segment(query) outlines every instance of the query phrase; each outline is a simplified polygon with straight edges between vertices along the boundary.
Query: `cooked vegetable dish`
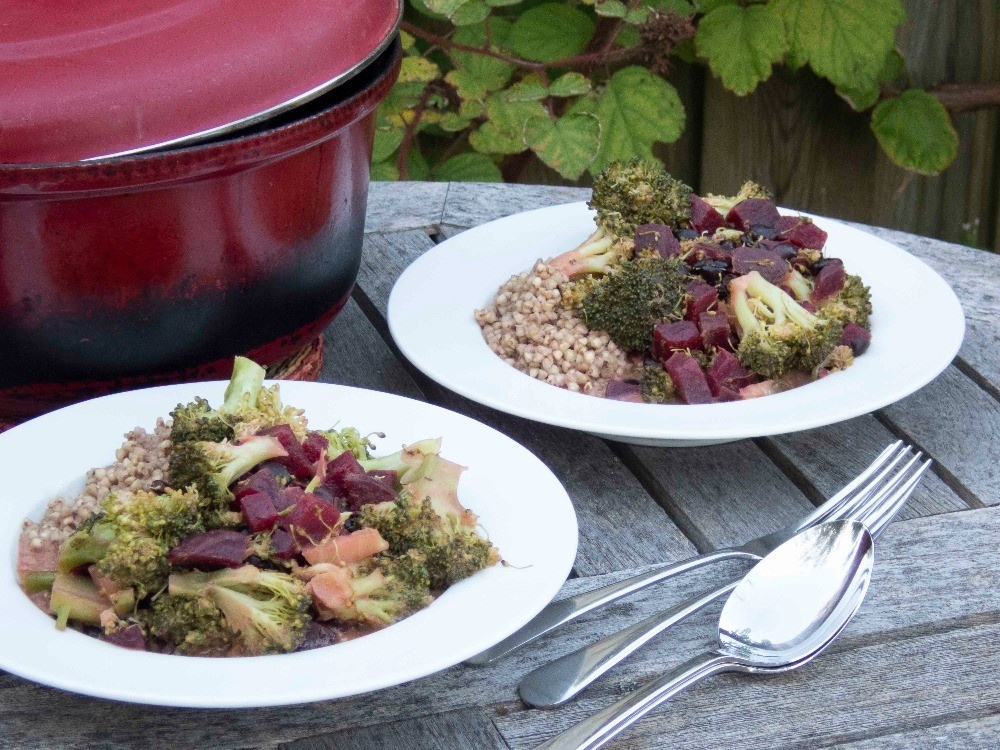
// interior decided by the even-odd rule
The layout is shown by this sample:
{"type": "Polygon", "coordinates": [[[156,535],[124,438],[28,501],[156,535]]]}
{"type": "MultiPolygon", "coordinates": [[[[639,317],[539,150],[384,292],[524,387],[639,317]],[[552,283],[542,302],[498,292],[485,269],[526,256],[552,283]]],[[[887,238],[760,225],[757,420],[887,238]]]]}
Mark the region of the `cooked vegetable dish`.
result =
{"type": "Polygon", "coordinates": [[[372,456],[372,444],[354,428],[311,430],[302,411],[281,404],[278,386],[264,387],[264,369],[238,356],[223,403],[214,409],[204,398],[180,405],[150,435],[139,429],[129,434],[113,466],[90,471],[85,491],[73,502],[54,499],[41,522],[26,521],[19,544],[18,573],[22,589],[63,628],[72,627],[125,648],[198,656],[245,656],[287,652],[327,645],[386,627],[429,605],[437,594],[455,583],[500,561],[499,551],[477,532],[477,517],[458,502],[457,487],[463,467],[440,456],[441,439],[423,440],[384,457],[372,456]]]}
{"type": "Polygon", "coordinates": [[[596,211],[596,230],[579,246],[506,281],[489,306],[475,313],[489,347],[509,364],[546,383],[593,395],[633,402],[698,404],[754,398],[796,387],[847,368],[869,347],[872,308],[869,288],[838,259],[823,255],[827,234],[807,217],[780,215],[767,190],[747,181],[735,197],[701,196],[655,166],[636,161],[608,166],[595,182],[590,207],[596,211]]]}

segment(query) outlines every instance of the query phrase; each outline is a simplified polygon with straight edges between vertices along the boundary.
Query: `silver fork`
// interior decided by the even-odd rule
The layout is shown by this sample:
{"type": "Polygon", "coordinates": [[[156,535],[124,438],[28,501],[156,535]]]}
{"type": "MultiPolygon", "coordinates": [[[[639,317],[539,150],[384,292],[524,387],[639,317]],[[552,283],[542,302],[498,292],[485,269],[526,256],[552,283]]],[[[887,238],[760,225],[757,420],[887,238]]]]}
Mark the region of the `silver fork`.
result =
{"type": "MultiPolygon", "coordinates": [[[[523,702],[535,707],[551,708],[567,702],[598,678],[657,635],[733,590],[740,581],[737,580],[650,617],[618,633],[558,658],[529,673],[521,682],[519,692],[523,702]]],[[[860,499],[843,518],[864,522],[873,538],[877,538],[904,505],[931,464],[929,460],[919,465],[921,455],[919,451],[905,466],[890,476],[891,465],[857,492],[860,499]]]]}
{"type": "Polygon", "coordinates": [[[856,497],[876,475],[882,478],[898,464],[910,449],[898,441],[884,450],[875,461],[856,478],[835,495],[803,518],[776,531],[737,546],[713,551],[670,565],[656,569],[587,593],[550,603],[538,615],[509,637],[466,661],[470,665],[486,665],[494,662],[562,625],[594,609],[664,580],[711,563],[732,559],[759,560],[782,543],[806,528],[818,523],[843,517],[856,506],[856,497]]]}

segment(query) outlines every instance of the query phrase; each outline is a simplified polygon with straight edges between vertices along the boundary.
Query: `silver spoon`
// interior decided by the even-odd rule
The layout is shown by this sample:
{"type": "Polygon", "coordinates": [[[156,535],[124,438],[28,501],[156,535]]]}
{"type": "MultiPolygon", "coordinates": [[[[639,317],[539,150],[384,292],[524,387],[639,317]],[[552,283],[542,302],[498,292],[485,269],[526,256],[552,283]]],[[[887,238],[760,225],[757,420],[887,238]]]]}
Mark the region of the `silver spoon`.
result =
{"type": "Polygon", "coordinates": [[[536,750],[593,750],[605,744],[650,711],[683,690],[709,676],[729,671],[769,675],[797,668],[811,661],[836,638],[859,608],[869,585],[874,558],[872,538],[863,524],[855,521],[839,521],[817,525],[793,537],[762,559],[738,585],[725,604],[720,617],[718,639],[714,647],[539,746],[536,750]]]}

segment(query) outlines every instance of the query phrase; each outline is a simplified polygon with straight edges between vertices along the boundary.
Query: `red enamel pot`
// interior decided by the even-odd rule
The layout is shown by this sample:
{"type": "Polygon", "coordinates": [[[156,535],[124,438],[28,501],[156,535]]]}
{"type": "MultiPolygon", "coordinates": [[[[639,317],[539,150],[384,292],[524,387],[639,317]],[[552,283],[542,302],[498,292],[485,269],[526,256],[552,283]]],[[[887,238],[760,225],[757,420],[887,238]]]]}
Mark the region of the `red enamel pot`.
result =
{"type": "Polygon", "coordinates": [[[330,92],[236,134],[197,145],[88,161],[0,164],[0,417],[21,418],[106,391],[174,381],[228,377],[232,356],[245,353],[266,365],[287,357],[314,340],[345,303],[359,269],[376,107],[394,83],[401,63],[398,43],[392,43],[330,92]]]}

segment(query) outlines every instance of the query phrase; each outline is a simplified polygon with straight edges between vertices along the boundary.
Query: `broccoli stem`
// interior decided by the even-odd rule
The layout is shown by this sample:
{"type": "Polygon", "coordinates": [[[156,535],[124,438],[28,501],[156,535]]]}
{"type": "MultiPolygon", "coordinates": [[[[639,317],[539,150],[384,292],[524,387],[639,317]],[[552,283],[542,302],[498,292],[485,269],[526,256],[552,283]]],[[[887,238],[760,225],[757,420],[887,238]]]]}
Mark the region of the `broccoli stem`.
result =
{"type": "Polygon", "coordinates": [[[261,389],[266,374],[264,368],[246,357],[235,356],[232,375],[224,395],[224,401],[219,410],[224,413],[231,413],[239,409],[246,400],[246,405],[253,407],[256,403],[257,395],[261,389]]]}

